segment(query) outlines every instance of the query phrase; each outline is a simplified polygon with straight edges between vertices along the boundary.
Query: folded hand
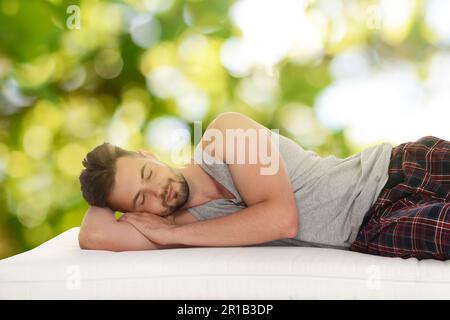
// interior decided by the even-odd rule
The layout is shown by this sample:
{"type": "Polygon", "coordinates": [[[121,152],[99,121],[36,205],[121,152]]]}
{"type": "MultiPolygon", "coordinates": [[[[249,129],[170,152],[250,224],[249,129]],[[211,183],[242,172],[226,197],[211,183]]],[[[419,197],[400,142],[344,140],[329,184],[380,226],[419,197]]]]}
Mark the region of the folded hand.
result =
{"type": "Polygon", "coordinates": [[[159,244],[164,245],[175,244],[172,230],[177,227],[172,221],[167,218],[156,215],[151,213],[145,212],[126,212],[120,219],[120,221],[124,221],[131,224],[138,230],[147,238],[151,241],[159,244]]]}

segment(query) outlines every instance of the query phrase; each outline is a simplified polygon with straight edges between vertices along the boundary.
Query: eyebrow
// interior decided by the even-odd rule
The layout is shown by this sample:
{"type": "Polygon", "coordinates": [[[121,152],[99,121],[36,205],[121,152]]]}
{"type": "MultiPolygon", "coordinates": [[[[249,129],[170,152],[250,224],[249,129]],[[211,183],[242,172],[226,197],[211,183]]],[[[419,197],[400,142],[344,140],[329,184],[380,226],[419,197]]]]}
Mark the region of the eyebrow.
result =
{"type": "MultiPolygon", "coordinates": [[[[143,166],[142,166],[140,171],[141,181],[143,180],[144,172],[146,164],[144,162],[143,166]]],[[[138,191],[133,200],[133,208],[136,209],[136,202],[140,193],[140,191],[138,191]]]]}

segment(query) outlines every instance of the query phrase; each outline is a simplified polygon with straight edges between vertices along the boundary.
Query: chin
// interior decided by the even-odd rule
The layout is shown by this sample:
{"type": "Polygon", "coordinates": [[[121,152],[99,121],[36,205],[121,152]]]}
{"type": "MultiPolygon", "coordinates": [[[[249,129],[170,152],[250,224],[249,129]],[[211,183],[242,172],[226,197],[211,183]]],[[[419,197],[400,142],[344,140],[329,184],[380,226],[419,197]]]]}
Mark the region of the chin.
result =
{"type": "Polygon", "coordinates": [[[174,211],[169,211],[171,212],[162,213],[161,216],[166,217],[166,216],[170,216],[173,212],[174,211]]]}

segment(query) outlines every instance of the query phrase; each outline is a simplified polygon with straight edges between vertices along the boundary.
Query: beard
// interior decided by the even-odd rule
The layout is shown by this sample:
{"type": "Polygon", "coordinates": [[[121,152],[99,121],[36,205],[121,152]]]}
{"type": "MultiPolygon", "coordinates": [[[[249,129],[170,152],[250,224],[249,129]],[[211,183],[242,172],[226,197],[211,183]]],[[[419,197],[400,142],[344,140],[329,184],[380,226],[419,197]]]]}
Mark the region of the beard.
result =
{"type": "Polygon", "coordinates": [[[178,210],[183,207],[188,200],[190,192],[189,190],[189,186],[187,182],[182,173],[175,169],[170,168],[174,176],[170,178],[168,180],[165,196],[169,189],[169,184],[172,183],[172,189],[173,195],[171,201],[175,203],[169,204],[164,200],[164,205],[167,209],[166,216],[178,210]],[[174,187],[176,185],[180,186],[176,192],[174,187]]]}

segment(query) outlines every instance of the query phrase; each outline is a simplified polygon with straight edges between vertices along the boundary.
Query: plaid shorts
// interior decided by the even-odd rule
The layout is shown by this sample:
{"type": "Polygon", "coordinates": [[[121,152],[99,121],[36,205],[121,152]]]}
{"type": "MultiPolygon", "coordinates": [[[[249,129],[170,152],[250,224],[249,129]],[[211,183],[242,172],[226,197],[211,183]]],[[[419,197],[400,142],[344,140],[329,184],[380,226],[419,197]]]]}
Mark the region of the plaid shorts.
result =
{"type": "Polygon", "coordinates": [[[450,259],[450,142],[433,136],[425,136],[414,142],[403,143],[393,148],[389,165],[388,180],[375,202],[371,207],[366,215],[355,240],[349,250],[383,256],[407,258],[414,257],[420,260],[428,258],[443,260],[450,259]]]}

